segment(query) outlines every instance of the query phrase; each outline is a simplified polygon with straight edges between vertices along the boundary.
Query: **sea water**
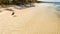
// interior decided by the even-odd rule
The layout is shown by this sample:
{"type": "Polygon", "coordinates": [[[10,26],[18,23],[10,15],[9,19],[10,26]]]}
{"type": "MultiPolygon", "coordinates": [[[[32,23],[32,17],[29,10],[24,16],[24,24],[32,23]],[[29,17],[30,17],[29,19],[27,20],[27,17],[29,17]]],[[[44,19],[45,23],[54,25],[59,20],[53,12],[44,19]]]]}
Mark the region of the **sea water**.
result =
{"type": "Polygon", "coordinates": [[[48,4],[52,4],[56,6],[56,10],[59,11],[60,11],[60,2],[47,2],[48,4]]]}
{"type": "Polygon", "coordinates": [[[56,10],[59,11],[60,11],[60,2],[54,2],[55,6],[56,6],[56,10]]]}
{"type": "Polygon", "coordinates": [[[60,2],[48,2],[48,4],[52,4],[56,6],[56,8],[54,8],[58,11],[60,11],[60,2]]]}
{"type": "Polygon", "coordinates": [[[60,5],[60,2],[54,2],[55,5],[60,5]]]}
{"type": "Polygon", "coordinates": [[[52,4],[56,7],[53,8],[56,10],[56,13],[59,17],[60,19],[60,2],[48,2],[48,4],[52,4]]]}
{"type": "Polygon", "coordinates": [[[57,10],[58,17],[60,18],[60,2],[56,2],[54,3],[56,7],[55,10],[57,10]]]}

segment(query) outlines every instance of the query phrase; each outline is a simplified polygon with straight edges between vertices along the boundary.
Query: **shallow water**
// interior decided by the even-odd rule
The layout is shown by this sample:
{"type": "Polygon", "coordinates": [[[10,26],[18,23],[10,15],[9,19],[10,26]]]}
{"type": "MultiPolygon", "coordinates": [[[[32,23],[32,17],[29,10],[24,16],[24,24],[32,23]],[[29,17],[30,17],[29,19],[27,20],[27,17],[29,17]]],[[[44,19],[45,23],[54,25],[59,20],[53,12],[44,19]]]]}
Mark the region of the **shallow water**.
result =
{"type": "Polygon", "coordinates": [[[56,6],[56,10],[59,11],[60,11],[60,5],[58,6],[56,6]]]}
{"type": "Polygon", "coordinates": [[[56,8],[55,9],[57,12],[58,17],[60,18],[60,5],[56,5],[56,8]]]}

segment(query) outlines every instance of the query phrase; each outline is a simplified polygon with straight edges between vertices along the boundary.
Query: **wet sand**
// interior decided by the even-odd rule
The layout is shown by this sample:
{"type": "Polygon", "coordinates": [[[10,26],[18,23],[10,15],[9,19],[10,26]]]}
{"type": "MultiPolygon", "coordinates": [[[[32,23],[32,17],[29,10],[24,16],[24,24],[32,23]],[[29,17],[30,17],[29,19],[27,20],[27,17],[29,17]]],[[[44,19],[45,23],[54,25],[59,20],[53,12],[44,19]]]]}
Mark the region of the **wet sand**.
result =
{"type": "Polygon", "coordinates": [[[0,34],[60,34],[60,19],[58,15],[58,11],[56,9],[55,11],[55,6],[53,5],[48,5],[47,7],[47,4],[36,4],[35,3],[36,7],[28,8],[20,10],[16,9],[14,9],[15,11],[14,10],[16,17],[14,17],[10,14],[12,13],[5,10],[1,13],[0,14],[0,34]]]}

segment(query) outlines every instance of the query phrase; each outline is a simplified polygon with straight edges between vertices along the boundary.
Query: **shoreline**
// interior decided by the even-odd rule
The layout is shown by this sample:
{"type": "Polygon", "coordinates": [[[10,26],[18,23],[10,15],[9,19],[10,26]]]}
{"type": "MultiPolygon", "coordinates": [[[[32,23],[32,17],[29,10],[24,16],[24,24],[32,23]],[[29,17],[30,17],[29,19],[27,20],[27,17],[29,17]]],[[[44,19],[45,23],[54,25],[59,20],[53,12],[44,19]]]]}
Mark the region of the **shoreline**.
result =
{"type": "MultiPolygon", "coordinates": [[[[11,8],[14,10],[15,14],[16,15],[18,15],[16,17],[12,17],[11,12],[9,11],[3,10],[2,14],[3,12],[3,14],[0,15],[0,33],[3,34],[57,34],[58,31],[60,34],[60,25],[59,27],[60,23],[60,18],[58,18],[57,13],[57,11],[53,8],[56,6],[53,5],[49,6],[51,5],[45,6],[48,4],[36,4],[38,3],[34,4],[37,6],[34,7],[20,10],[19,9],[11,8]]],[[[10,8],[9,7],[9,9],[10,9],[10,8]]]]}

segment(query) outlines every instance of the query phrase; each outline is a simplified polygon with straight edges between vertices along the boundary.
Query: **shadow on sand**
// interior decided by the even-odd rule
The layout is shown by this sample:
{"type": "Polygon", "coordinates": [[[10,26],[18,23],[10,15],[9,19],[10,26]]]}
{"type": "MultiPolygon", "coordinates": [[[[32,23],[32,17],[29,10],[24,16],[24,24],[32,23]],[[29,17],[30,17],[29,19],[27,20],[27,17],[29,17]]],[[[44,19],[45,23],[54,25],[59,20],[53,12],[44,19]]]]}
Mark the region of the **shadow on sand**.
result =
{"type": "MultiPolygon", "coordinates": [[[[9,11],[13,13],[11,14],[13,17],[16,17],[15,12],[14,11],[16,11],[14,9],[18,9],[18,10],[26,9],[27,8],[35,7],[35,5],[32,3],[31,4],[18,4],[18,5],[14,5],[12,6],[12,5],[10,6],[8,5],[7,7],[5,4],[4,6],[1,6],[2,8],[6,8],[4,10],[6,10],[9,11]],[[11,9],[10,7],[12,7],[11,9]],[[15,8],[13,9],[13,8],[15,8]]],[[[1,11],[0,11],[1,12],[1,11]]]]}

